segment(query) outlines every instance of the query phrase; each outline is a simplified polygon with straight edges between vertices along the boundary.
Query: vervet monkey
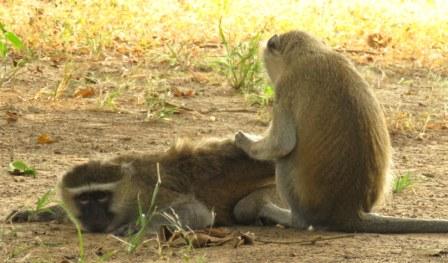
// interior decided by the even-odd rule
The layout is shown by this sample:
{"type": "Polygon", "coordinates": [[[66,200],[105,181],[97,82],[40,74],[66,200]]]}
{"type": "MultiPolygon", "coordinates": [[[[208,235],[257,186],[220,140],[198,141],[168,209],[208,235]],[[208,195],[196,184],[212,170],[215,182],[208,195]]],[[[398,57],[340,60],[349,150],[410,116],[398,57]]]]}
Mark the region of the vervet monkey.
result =
{"type": "MultiPolygon", "coordinates": [[[[122,235],[133,232],[139,213],[139,204],[145,213],[150,205],[153,191],[158,179],[156,166],[159,162],[161,182],[159,190],[155,200],[158,211],[151,222],[151,231],[157,231],[161,225],[170,223],[161,213],[175,213],[184,227],[198,229],[213,225],[251,224],[259,220],[265,220],[272,223],[288,223],[281,220],[288,218],[289,210],[283,209],[271,202],[275,197],[275,171],[273,162],[254,160],[234,145],[233,139],[209,139],[194,143],[189,140],[181,140],[166,152],[149,155],[124,155],[105,161],[91,161],[74,167],[64,175],[58,184],[57,189],[65,208],[80,222],[83,229],[89,232],[111,232],[122,235]]],[[[35,214],[29,211],[16,212],[11,214],[8,219],[11,222],[65,220],[67,216],[61,206],[52,206],[50,210],[35,214]]]]}
{"type": "Polygon", "coordinates": [[[275,35],[270,38],[264,51],[264,60],[267,72],[275,88],[272,122],[264,137],[258,140],[251,139],[242,132],[236,134],[235,143],[253,158],[260,160],[276,160],[276,180],[278,192],[290,207],[292,217],[288,220],[293,227],[304,229],[310,227],[348,232],[400,233],[435,232],[448,232],[448,220],[404,219],[377,215],[370,212],[372,208],[386,193],[390,184],[391,145],[384,115],[374,93],[349,60],[305,32],[293,31],[280,35],[275,35]]]}

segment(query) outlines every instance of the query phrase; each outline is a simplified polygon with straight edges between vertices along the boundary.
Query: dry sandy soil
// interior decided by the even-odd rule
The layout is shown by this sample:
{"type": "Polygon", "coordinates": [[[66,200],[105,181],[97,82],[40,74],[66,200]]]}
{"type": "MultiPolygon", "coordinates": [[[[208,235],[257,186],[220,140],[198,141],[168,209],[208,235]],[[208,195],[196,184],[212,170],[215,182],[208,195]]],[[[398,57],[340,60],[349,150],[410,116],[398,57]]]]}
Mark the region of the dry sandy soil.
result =
{"type": "MultiPolygon", "coordinates": [[[[184,87],[196,91],[194,96],[169,98],[171,102],[196,111],[181,111],[169,120],[145,121],[145,106],[138,101],[139,88],[126,90],[117,100],[117,110],[107,110],[97,104],[99,93],[92,98],[74,98],[63,96],[56,100],[46,98],[43,89],[56,87],[64,70],[62,65],[48,61],[31,63],[20,76],[0,90],[0,218],[5,218],[11,210],[22,207],[34,207],[37,198],[54,186],[58,177],[71,166],[93,158],[101,158],[127,152],[153,152],[165,150],[176,137],[187,136],[198,139],[204,136],[225,136],[240,130],[259,132],[266,128],[266,122],[261,121],[257,109],[248,105],[244,98],[221,81],[203,81],[211,73],[199,70],[181,75],[162,75],[163,69],[142,65],[140,74],[122,75],[126,68],[121,61],[114,63],[93,62],[87,65],[79,61],[76,67],[84,70],[77,71],[73,79],[80,82],[88,74],[109,74],[137,79],[141,76],[158,75],[167,87],[184,87]],[[23,160],[37,171],[37,178],[10,175],[6,170],[11,160],[23,160]],[[45,133],[55,142],[51,144],[38,144],[37,137],[45,133]],[[17,122],[10,119],[11,114],[18,114],[17,122]]],[[[373,85],[388,117],[394,148],[394,175],[409,174],[413,185],[392,196],[378,212],[395,216],[448,218],[448,152],[447,107],[448,79],[428,72],[408,69],[382,69],[384,74],[373,67],[362,67],[362,72],[373,85]],[[426,113],[432,114],[426,123],[426,113]]],[[[396,235],[362,234],[325,240],[340,233],[311,232],[273,227],[234,227],[234,229],[253,232],[256,238],[254,245],[245,245],[235,248],[229,245],[191,250],[187,248],[166,249],[160,254],[154,242],[148,242],[134,254],[127,254],[124,244],[109,235],[84,234],[87,262],[150,262],[154,261],[189,262],[448,262],[448,234],[418,234],[396,235]],[[256,239],[275,241],[270,243],[260,242],[256,239]],[[324,240],[311,242],[320,236],[324,240]]],[[[71,225],[51,223],[9,224],[2,222],[0,226],[0,259],[4,262],[76,262],[79,251],[75,228],[71,225]]],[[[94,86],[107,90],[111,84],[98,77],[99,81],[94,86]]]]}

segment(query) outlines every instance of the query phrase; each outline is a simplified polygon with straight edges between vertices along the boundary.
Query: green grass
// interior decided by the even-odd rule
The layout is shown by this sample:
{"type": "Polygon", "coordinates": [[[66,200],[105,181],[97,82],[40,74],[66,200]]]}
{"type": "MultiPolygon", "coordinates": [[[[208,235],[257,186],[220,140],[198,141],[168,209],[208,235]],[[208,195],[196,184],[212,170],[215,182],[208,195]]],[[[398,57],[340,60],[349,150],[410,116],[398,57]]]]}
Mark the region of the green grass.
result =
{"type": "Polygon", "coordinates": [[[33,211],[31,211],[35,214],[40,213],[38,212],[51,211],[49,210],[48,209],[48,205],[52,202],[52,198],[54,195],[54,190],[52,189],[50,189],[37,199],[35,207],[33,211]]]}
{"type": "Polygon", "coordinates": [[[260,45],[265,29],[263,29],[236,44],[232,43],[222,27],[222,24],[220,20],[218,28],[221,43],[224,47],[224,54],[221,59],[220,59],[215,62],[218,66],[218,70],[225,76],[230,86],[244,94],[248,102],[252,105],[266,106],[272,103],[274,95],[274,91],[273,87],[267,84],[268,82],[260,56],[260,45]]]}
{"type": "Polygon", "coordinates": [[[125,88],[114,88],[113,90],[105,92],[102,97],[103,98],[99,98],[99,106],[102,108],[107,108],[115,111],[116,109],[117,111],[117,103],[116,101],[120,96],[123,92],[125,88]]]}
{"type": "Polygon", "coordinates": [[[229,82],[230,86],[245,93],[256,92],[260,89],[264,81],[262,73],[263,69],[259,56],[259,43],[261,40],[263,33],[261,30],[249,37],[246,41],[242,41],[236,44],[232,44],[224,32],[221,21],[220,20],[218,28],[221,43],[224,47],[225,51],[223,58],[217,61],[217,63],[229,82]]]}
{"type": "Polygon", "coordinates": [[[15,77],[19,71],[26,63],[24,59],[15,59],[11,57],[11,53],[12,49],[19,51],[23,50],[25,47],[23,41],[14,33],[6,29],[4,23],[3,25],[0,20],[0,59],[2,66],[0,70],[0,88],[5,83],[9,81],[15,77]]]}
{"type": "Polygon", "coordinates": [[[246,94],[246,98],[248,102],[252,105],[266,106],[272,104],[274,97],[275,91],[273,87],[269,85],[267,85],[258,92],[259,93],[252,93],[246,94]]]}
{"type": "Polygon", "coordinates": [[[65,205],[61,202],[60,204],[63,208],[65,211],[70,220],[74,223],[77,232],[78,244],[79,253],[78,262],[81,263],[86,262],[85,259],[85,254],[84,239],[82,231],[82,228],[80,223],[77,219],[65,205]]]}
{"type": "Polygon", "coordinates": [[[405,189],[412,185],[412,181],[410,177],[411,174],[409,172],[405,174],[398,177],[394,178],[393,185],[393,193],[399,193],[403,191],[405,189]]]}
{"type": "Polygon", "coordinates": [[[146,117],[147,121],[158,119],[169,120],[172,115],[178,111],[177,107],[171,104],[167,103],[167,96],[166,92],[156,92],[152,90],[150,91],[147,90],[145,93],[145,98],[146,112],[147,110],[146,117]]]}
{"type": "Polygon", "coordinates": [[[151,223],[153,217],[157,211],[156,200],[157,196],[161,183],[160,170],[160,166],[157,162],[157,172],[158,180],[155,186],[153,191],[152,196],[148,210],[144,212],[140,202],[139,203],[139,216],[136,223],[139,228],[138,232],[130,236],[130,241],[129,239],[127,251],[130,253],[134,253],[138,247],[142,244],[144,236],[147,234],[148,227],[151,223]]]}

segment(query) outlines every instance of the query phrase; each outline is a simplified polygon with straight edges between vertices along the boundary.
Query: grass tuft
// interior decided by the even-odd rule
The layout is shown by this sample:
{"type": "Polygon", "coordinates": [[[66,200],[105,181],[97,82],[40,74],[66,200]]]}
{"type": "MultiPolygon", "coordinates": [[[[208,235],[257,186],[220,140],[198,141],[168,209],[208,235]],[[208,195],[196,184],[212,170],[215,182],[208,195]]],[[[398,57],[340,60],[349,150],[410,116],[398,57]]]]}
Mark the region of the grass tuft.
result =
{"type": "Polygon", "coordinates": [[[148,210],[144,212],[139,201],[139,216],[137,220],[137,226],[141,227],[139,228],[138,232],[131,236],[128,245],[127,251],[130,253],[134,253],[139,246],[143,243],[143,239],[151,222],[153,217],[157,212],[157,207],[155,202],[157,197],[158,192],[161,184],[160,169],[160,165],[158,162],[156,165],[158,179],[153,191],[152,196],[148,210]]]}
{"type": "Polygon", "coordinates": [[[81,225],[77,219],[71,212],[69,209],[67,209],[65,205],[61,202],[60,205],[64,210],[71,221],[74,223],[77,233],[78,242],[79,254],[78,262],[81,263],[87,262],[85,260],[85,258],[84,239],[81,225]]]}
{"type": "Polygon", "coordinates": [[[393,185],[393,193],[399,193],[403,191],[405,189],[412,185],[412,181],[410,177],[410,172],[407,172],[407,173],[398,177],[394,178],[393,185]]]}
{"type": "Polygon", "coordinates": [[[220,19],[219,26],[219,34],[221,43],[224,47],[225,51],[224,57],[216,62],[226,77],[231,87],[244,93],[248,93],[258,91],[263,82],[262,70],[263,68],[259,56],[259,45],[263,32],[259,31],[254,35],[249,37],[247,41],[243,41],[236,44],[231,44],[222,27],[222,22],[220,19]]]}

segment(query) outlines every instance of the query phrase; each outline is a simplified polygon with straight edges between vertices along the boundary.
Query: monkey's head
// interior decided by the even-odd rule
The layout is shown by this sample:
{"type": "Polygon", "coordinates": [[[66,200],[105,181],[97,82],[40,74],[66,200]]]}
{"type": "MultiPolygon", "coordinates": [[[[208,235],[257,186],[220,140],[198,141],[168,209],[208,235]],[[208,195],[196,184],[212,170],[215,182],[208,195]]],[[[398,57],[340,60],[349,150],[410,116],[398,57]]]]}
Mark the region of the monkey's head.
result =
{"type": "Polygon", "coordinates": [[[137,197],[134,193],[138,193],[135,189],[129,191],[129,182],[132,176],[132,168],[131,164],[119,164],[96,161],[91,161],[74,167],[62,177],[58,185],[58,191],[66,209],[78,220],[85,231],[92,232],[110,232],[116,229],[122,225],[130,222],[136,217],[137,205],[137,197]]]}
{"type": "Polygon", "coordinates": [[[269,76],[274,84],[276,83],[283,73],[288,72],[288,69],[294,69],[294,63],[297,63],[303,56],[322,51],[328,48],[321,42],[307,33],[302,31],[291,31],[283,34],[272,36],[268,41],[264,50],[264,61],[269,76]]]}

